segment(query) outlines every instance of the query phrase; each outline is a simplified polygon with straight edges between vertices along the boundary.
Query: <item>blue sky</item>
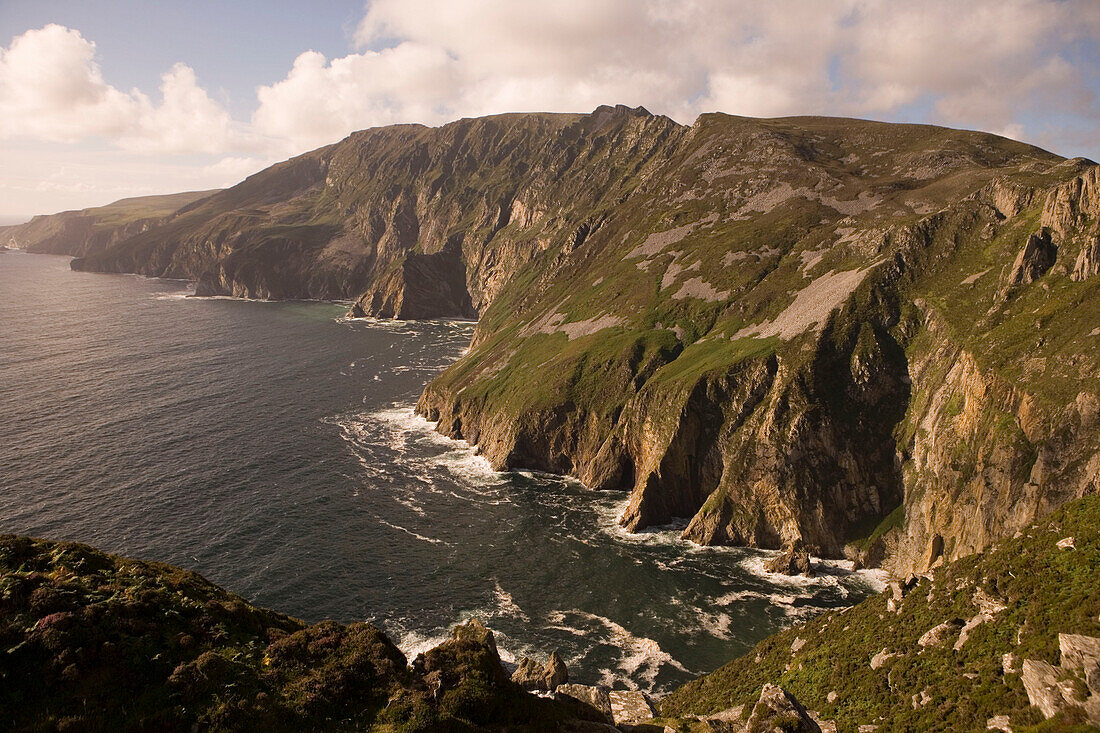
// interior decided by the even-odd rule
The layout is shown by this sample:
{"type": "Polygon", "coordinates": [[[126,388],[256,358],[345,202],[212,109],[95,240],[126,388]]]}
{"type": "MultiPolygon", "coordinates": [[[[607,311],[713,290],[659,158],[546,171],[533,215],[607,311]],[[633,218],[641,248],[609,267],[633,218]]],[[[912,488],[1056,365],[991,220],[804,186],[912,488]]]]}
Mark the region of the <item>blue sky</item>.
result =
{"type": "Polygon", "coordinates": [[[925,0],[920,3],[897,0],[775,0],[698,0],[691,4],[662,0],[391,0],[302,3],[279,2],[1,0],[0,22],[0,220],[105,203],[124,196],[226,186],[275,161],[338,139],[356,129],[398,122],[444,123],[459,117],[510,111],[585,111],[605,103],[639,104],[687,124],[706,110],[756,116],[831,114],[982,129],[1037,144],[1065,155],[1100,156],[1100,2],[1085,0],[925,0]]]}

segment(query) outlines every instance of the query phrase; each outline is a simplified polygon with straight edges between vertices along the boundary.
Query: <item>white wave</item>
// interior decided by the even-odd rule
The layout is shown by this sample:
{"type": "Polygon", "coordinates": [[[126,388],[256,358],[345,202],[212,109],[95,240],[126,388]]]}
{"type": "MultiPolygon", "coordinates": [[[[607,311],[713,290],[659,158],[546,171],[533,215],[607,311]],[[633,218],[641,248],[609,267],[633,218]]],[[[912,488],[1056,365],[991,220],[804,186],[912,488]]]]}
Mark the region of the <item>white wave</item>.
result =
{"type": "Polygon", "coordinates": [[[506,591],[502,587],[499,581],[494,580],[494,596],[496,603],[496,608],[493,615],[513,617],[528,623],[530,619],[524,611],[515,603],[513,597],[506,591]]]}
{"type": "Polygon", "coordinates": [[[450,546],[450,543],[438,538],[428,537],[417,533],[404,527],[391,523],[380,517],[376,517],[376,520],[383,525],[407,534],[419,540],[435,544],[440,544],[450,546]]]}
{"type": "Polygon", "coordinates": [[[619,680],[637,688],[637,679],[645,680],[651,689],[661,667],[666,664],[687,674],[692,674],[682,664],[661,648],[658,642],[650,638],[637,636],[621,625],[605,617],[578,610],[552,611],[547,617],[551,627],[585,636],[588,634],[564,622],[569,618],[574,618],[580,621],[602,626],[607,633],[608,643],[621,651],[622,655],[618,663],[619,671],[625,674],[628,680],[619,680]]]}
{"type": "Polygon", "coordinates": [[[739,601],[750,600],[765,600],[772,604],[788,606],[794,604],[797,598],[806,596],[796,596],[780,593],[767,593],[751,590],[743,590],[728,593],[721,596],[716,597],[713,602],[717,605],[722,606],[729,606],[739,601]]]}
{"type": "Polygon", "coordinates": [[[432,634],[425,634],[416,630],[399,630],[397,634],[398,640],[396,645],[411,663],[417,655],[428,651],[438,646],[449,639],[451,635],[446,631],[437,631],[432,634]]]}

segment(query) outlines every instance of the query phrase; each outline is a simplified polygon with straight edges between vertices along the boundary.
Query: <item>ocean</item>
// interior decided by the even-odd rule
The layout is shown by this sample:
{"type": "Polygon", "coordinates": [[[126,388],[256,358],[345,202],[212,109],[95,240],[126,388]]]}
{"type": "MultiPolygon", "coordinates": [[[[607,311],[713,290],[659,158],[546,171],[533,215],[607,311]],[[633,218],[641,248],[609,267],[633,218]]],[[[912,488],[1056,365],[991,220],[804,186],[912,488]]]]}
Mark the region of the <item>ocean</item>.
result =
{"type": "Polygon", "coordinates": [[[345,305],[313,302],[263,302],[191,297],[187,282],[73,272],[64,256],[0,253],[0,532],[85,542],[108,551],[189,568],[251,601],[313,622],[367,620],[381,626],[410,657],[444,639],[452,625],[476,615],[494,630],[505,661],[560,652],[574,680],[659,693],[724,663],[774,631],[827,609],[850,605],[882,587],[876,572],[852,573],[836,562],[816,579],[769,576],[761,570],[769,553],[739,548],[703,548],[681,541],[676,527],[629,535],[615,524],[626,493],[590,490],[570,479],[525,471],[498,473],[467,444],[442,437],[412,411],[422,387],[466,349],[475,324],[461,321],[399,322],[343,318],[345,305]]]}

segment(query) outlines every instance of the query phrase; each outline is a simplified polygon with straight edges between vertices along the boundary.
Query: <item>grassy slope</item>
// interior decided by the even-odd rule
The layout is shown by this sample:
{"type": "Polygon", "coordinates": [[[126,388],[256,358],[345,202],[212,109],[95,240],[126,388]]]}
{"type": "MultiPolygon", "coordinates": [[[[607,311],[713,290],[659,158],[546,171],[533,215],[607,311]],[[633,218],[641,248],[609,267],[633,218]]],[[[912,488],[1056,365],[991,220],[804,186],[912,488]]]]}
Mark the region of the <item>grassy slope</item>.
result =
{"type": "Polygon", "coordinates": [[[838,722],[841,730],[855,730],[859,724],[878,723],[881,731],[983,730],[992,715],[1010,715],[1014,729],[1068,729],[1073,717],[1044,723],[1038,711],[1030,707],[1018,674],[1002,672],[1002,655],[1012,652],[1017,658],[1016,669],[1024,658],[1059,663],[1058,633],[1100,634],[1100,497],[1087,497],[1064,506],[1019,537],[1002,542],[993,549],[941,568],[902,598],[898,614],[887,610],[888,594],[872,598],[848,609],[830,613],[766,639],[744,656],[681,688],[662,700],[661,713],[669,717],[711,713],[756,700],[764,683],[781,684],[810,709],[838,722]],[[970,619],[979,613],[973,599],[977,588],[1004,602],[1008,608],[972,631],[962,650],[921,648],[916,641],[928,630],[949,619],[970,619]],[[884,650],[895,655],[876,671],[871,668],[870,659],[884,650]],[[1069,535],[1075,539],[1075,550],[1058,549],[1055,543],[1069,535]],[[925,691],[930,700],[915,708],[912,696],[925,691]],[[797,639],[803,643],[796,653],[790,650],[797,639]],[[829,693],[836,692],[835,702],[828,702],[829,693]]]}

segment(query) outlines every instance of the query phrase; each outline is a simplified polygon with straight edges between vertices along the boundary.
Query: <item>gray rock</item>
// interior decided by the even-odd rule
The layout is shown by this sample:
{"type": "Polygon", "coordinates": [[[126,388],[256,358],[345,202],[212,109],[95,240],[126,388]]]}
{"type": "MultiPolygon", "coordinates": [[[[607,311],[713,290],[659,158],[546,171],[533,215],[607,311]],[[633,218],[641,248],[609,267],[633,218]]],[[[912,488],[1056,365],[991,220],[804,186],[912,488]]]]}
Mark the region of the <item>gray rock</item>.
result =
{"type": "Polygon", "coordinates": [[[1100,638],[1073,634],[1059,634],[1059,642],[1061,657],[1061,667],[1068,670],[1075,670],[1080,672],[1084,678],[1090,691],[1094,694],[1100,694],[1100,638]]]}
{"type": "Polygon", "coordinates": [[[607,690],[601,687],[566,683],[558,686],[554,692],[555,696],[565,696],[582,702],[605,716],[607,723],[614,723],[614,720],[610,697],[607,690]]]}
{"type": "Polygon", "coordinates": [[[554,691],[559,685],[568,683],[568,671],[563,661],[555,650],[546,663],[542,664],[525,656],[521,658],[518,666],[512,675],[511,680],[527,690],[554,691]]]}
{"type": "Polygon", "coordinates": [[[1100,235],[1083,246],[1076,260],[1074,268],[1070,276],[1072,280],[1080,282],[1100,273],[1100,235]]]}
{"type": "Polygon", "coordinates": [[[612,716],[616,725],[629,724],[636,724],[654,718],[656,713],[645,694],[639,691],[610,691],[608,695],[612,712],[612,716]]]}
{"type": "Polygon", "coordinates": [[[749,733],[771,733],[776,730],[782,733],[821,733],[821,728],[808,714],[805,708],[790,694],[776,685],[765,684],[759,700],[754,707],[746,728],[749,733]]]}

